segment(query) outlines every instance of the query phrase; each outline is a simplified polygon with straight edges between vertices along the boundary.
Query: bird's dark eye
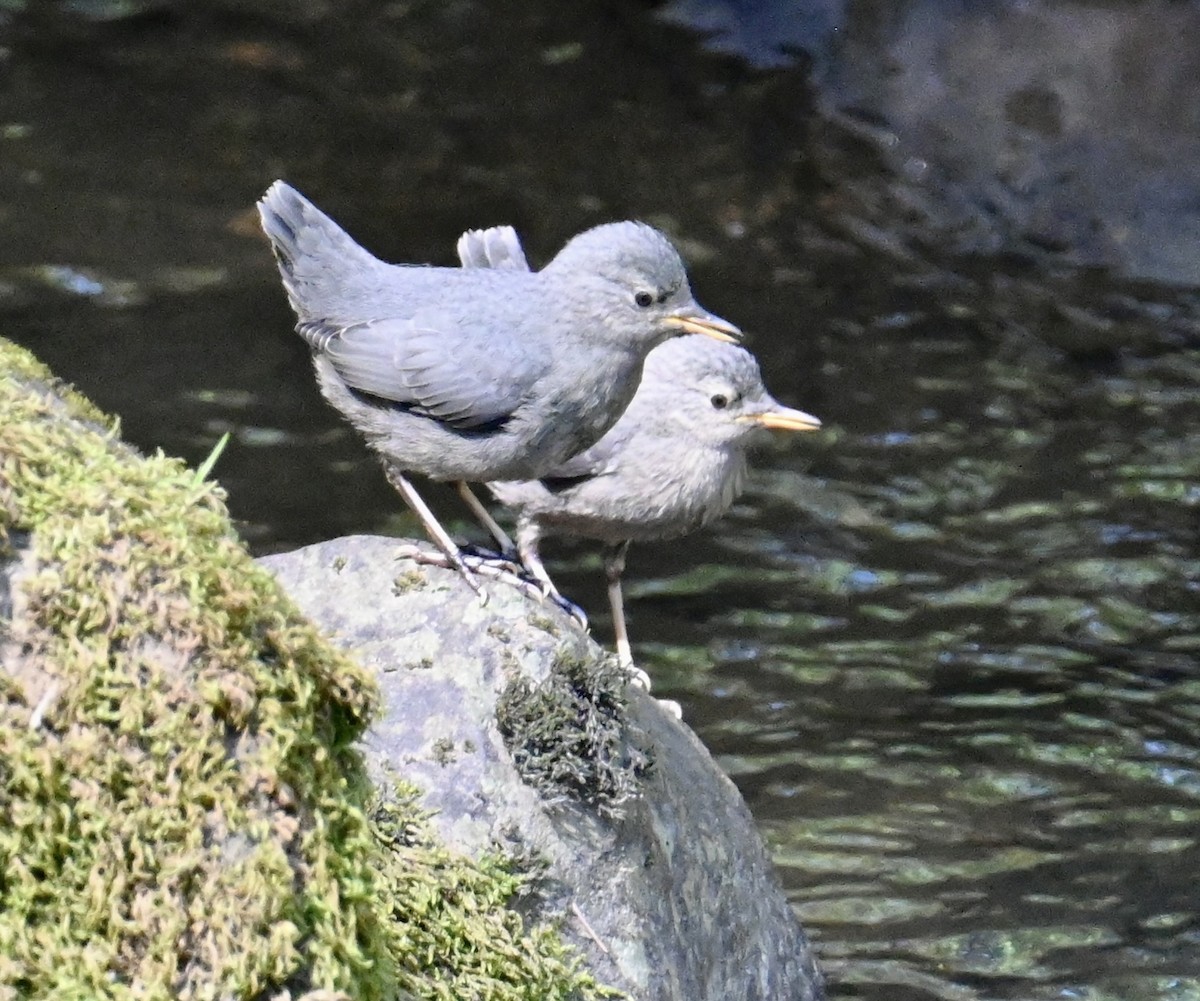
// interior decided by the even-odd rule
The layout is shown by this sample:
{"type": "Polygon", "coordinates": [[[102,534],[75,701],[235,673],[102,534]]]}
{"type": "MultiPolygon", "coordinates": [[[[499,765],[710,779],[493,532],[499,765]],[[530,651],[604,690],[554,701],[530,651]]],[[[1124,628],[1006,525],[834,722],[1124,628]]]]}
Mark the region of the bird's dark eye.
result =
{"type": "Polygon", "coordinates": [[[654,298],[650,292],[646,291],[640,291],[636,293],[634,301],[639,308],[647,308],[653,304],[654,298]]]}
{"type": "Polygon", "coordinates": [[[710,403],[716,410],[725,409],[729,404],[729,400],[727,396],[718,392],[710,398],[710,403]]]}

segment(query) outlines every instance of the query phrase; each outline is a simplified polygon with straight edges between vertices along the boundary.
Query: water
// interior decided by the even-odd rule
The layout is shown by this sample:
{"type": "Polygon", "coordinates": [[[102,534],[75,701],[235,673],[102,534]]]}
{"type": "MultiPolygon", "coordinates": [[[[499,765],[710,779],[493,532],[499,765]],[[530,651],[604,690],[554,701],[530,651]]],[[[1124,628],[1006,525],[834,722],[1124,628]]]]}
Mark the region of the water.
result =
{"type": "Polygon", "coordinates": [[[1197,527],[1197,357],[1137,358],[1097,369],[1065,362],[1044,370],[990,359],[994,345],[968,349],[929,330],[928,339],[880,345],[831,400],[895,399],[883,381],[906,371],[925,389],[920,406],[891,408],[890,430],[871,425],[877,407],[834,416],[840,433],[800,475],[778,456],[750,512],[721,529],[708,586],[694,567],[675,602],[668,581],[647,590],[671,622],[655,652],[707,743],[735,776],[774,844],[790,893],[845,998],[1157,998],[1197,996],[1195,873],[1200,782],[1196,728],[1200,705],[1197,527]],[[813,518],[804,475],[854,498],[877,520],[850,529],[813,518]]]}
{"type": "MultiPolygon", "coordinates": [[[[84,56],[45,27],[9,54],[0,106],[0,178],[13,193],[0,217],[0,312],[4,329],[121,419],[130,441],[200,461],[223,431],[234,437],[217,470],[247,541],[264,553],[350,532],[415,531],[367,452],[320,401],[249,206],[276,174],[296,180],[381,256],[450,262],[455,235],[466,226],[512,221],[541,261],[570,233],[605,218],[639,215],[680,232],[700,301],[751,331],[772,393],[826,421],[823,433],[776,441],[758,457],[747,497],[716,527],[682,542],[633,549],[627,577],[630,624],[639,659],[738,782],[772,846],[790,898],[816,942],[836,999],[1170,1001],[1200,997],[1197,823],[1200,811],[1200,323],[1195,291],[1078,265],[1070,250],[966,255],[936,239],[939,190],[911,214],[917,174],[893,174],[885,155],[816,102],[801,71],[760,72],[702,52],[689,36],[618,6],[493,13],[469,3],[369,8],[356,23],[254,20],[210,12],[107,25],[84,56]]],[[[597,554],[548,545],[561,587],[589,608],[598,637],[609,636],[597,554]]],[[[431,492],[439,510],[458,510],[448,493],[431,492]]]]}

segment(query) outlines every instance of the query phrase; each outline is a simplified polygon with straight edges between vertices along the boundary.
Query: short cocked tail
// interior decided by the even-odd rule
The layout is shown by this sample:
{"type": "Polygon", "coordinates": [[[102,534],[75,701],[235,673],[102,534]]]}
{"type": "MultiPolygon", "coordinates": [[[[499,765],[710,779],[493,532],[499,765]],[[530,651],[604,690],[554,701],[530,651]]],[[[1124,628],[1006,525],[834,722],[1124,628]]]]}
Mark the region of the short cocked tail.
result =
{"type": "Polygon", "coordinates": [[[337,311],[337,305],[358,276],[372,273],[380,262],[357,244],[340,226],[287,183],[278,179],[267,191],[257,204],[264,231],[271,243],[291,304],[300,317],[326,317],[337,311]]]}

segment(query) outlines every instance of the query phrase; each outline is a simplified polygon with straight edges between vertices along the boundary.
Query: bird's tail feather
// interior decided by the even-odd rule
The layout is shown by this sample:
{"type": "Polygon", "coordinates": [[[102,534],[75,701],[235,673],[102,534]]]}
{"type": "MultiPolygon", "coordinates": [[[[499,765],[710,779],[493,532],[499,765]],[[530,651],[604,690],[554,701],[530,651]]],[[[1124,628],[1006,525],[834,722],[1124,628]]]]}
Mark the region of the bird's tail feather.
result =
{"type": "Polygon", "coordinates": [[[465,268],[473,267],[525,271],[531,270],[516,232],[511,226],[499,226],[480,230],[468,230],[459,237],[457,248],[461,265],[465,268]]]}
{"type": "Polygon", "coordinates": [[[336,223],[296,190],[282,180],[276,180],[257,204],[263,228],[272,245],[285,288],[293,307],[300,316],[327,316],[345,294],[347,286],[374,272],[380,262],[361,247],[336,223]]]}

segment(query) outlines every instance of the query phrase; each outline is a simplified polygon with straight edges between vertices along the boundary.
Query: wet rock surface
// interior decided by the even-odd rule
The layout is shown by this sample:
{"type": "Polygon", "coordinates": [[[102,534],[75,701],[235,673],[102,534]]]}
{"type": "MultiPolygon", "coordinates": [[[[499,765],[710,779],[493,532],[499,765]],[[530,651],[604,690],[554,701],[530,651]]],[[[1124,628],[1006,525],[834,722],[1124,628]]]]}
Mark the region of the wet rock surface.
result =
{"type": "MultiPolygon", "coordinates": [[[[474,855],[497,850],[524,858],[541,873],[523,906],[539,919],[559,918],[565,935],[585,952],[598,977],[643,999],[814,999],[824,996],[811,948],[780,891],[773,869],[741,798],[692,733],[638,689],[625,689],[619,672],[602,672],[608,658],[566,616],[503,585],[490,585],[484,605],[454,573],[396,560],[396,539],[350,537],[263,559],[301,607],[337,643],[377,673],[384,710],[365,737],[363,749],[380,782],[398,773],[417,785],[446,844],[474,855]],[[507,693],[524,679],[541,688],[562,676],[588,679],[591,705],[615,706],[632,794],[623,802],[580,803],[577,784],[566,793],[543,773],[540,789],[523,779],[496,717],[500,700],[509,719],[522,709],[507,693]]],[[[558,761],[558,772],[591,768],[591,761],[558,761]]],[[[597,727],[597,721],[564,718],[563,726],[597,727]]]]}

